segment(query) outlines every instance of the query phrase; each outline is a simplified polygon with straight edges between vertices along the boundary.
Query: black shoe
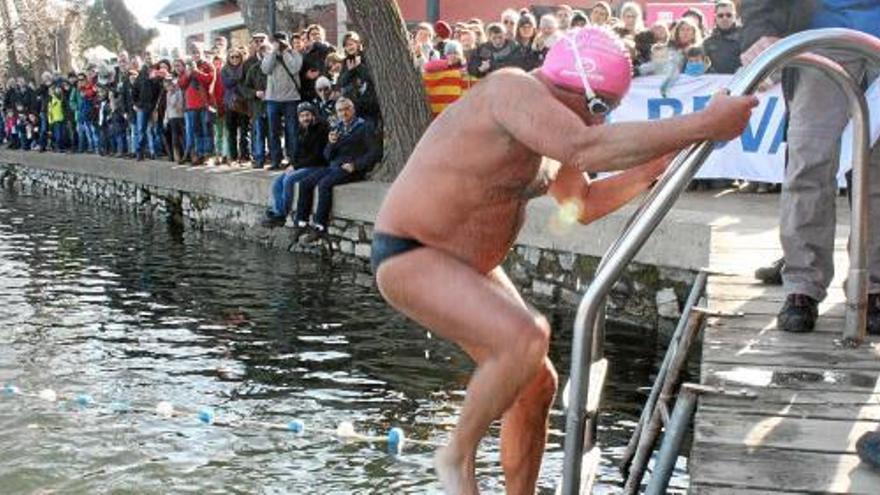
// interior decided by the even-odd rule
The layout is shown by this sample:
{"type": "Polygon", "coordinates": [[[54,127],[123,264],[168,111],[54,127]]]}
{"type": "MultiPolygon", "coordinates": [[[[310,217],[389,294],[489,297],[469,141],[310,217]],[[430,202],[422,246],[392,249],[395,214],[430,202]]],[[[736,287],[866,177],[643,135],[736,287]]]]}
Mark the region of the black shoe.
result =
{"type": "Polygon", "coordinates": [[[865,463],[876,471],[880,471],[880,430],[873,432],[867,432],[860,437],[856,444],[856,448],[859,458],[865,463]]]}
{"type": "Polygon", "coordinates": [[[754,275],[756,279],[767,285],[783,285],[782,276],[782,272],[784,265],[784,258],[780,258],[772,263],[771,265],[759,268],[755,271],[754,275]]]}
{"type": "Polygon", "coordinates": [[[261,170],[264,168],[264,164],[259,162],[255,162],[252,166],[253,169],[257,169],[261,170]]]}
{"type": "Polygon", "coordinates": [[[779,330],[794,333],[804,333],[813,331],[818,314],[818,301],[804,294],[790,294],[787,298],[777,317],[777,326],[779,330]]]}
{"type": "Polygon", "coordinates": [[[868,297],[867,320],[867,334],[872,335],[880,335],[880,294],[869,294],[868,297]]]}
{"type": "Polygon", "coordinates": [[[137,153],[136,157],[136,161],[140,162],[144,161],[144,157],[143,153],[137,153]]]}

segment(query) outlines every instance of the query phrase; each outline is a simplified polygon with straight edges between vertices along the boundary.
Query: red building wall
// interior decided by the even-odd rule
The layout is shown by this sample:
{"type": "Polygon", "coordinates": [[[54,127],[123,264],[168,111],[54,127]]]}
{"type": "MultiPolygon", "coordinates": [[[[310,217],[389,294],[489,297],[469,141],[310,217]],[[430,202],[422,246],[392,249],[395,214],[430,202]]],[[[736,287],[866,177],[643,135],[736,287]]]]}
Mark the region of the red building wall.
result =
{"type": "MultiPolygon", "coordinates": [[[[595,4],[597,0],[457,0],[438,0],[440,18],[451,22],[466,20],[474,17],[491,21],[498,20],[502,11],[508,8],[514,8],[544,6],[553,6],[565,3],[576,9],[582,9],[587,10],[595,4]]],[[[427,16],[427,8],[428,0],[397,0],[404,18],[409,23],[425,21],[427,16]]],[[[637,0],[643,5],[655,2],[678,3],[678,0],[637,0]]],[[[613,0],[609,2],[615,7],[623,3],[623,0],[613,0]]],[[[714,0],[708,0],[707,4],[714,4],[714,0]]],[[[680,0],[682,3],[695,0],[680,0]]]]}

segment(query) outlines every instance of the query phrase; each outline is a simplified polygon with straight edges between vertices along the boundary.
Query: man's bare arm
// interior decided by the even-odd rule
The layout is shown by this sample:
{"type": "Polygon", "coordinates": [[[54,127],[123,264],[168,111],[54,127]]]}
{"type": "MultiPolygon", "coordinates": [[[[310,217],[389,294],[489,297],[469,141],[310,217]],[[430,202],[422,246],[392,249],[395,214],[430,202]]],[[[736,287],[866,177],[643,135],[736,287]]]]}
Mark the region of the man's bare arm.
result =
{"type": "Polygon", "coordinates": [[[497,91],[488,92],[495,121],[516,140],[538,153],[586,172],[624,170],[650,161],[698,142],[708,140],[730,140],[740,135],[747,124],[753,108],[758,104],[755,97],[731,97],[718,94],[706,110],[682,116],[650,122],[635,122],[588,126],[574,113],[557,100],[541,82],[531,77],[511,72],[493,75],[497,91]]]}
{"type": "Polygon", "coordinates": [[[617,210],[645,191],[666,168],[673,155],[667,155],[650,162],[602,179],[592,180],[584,173],[571,166],[561,166],[547,193],[561,204],[575,204],[578,208],[577,220],[583,224],[588,224],[617,210]]]}

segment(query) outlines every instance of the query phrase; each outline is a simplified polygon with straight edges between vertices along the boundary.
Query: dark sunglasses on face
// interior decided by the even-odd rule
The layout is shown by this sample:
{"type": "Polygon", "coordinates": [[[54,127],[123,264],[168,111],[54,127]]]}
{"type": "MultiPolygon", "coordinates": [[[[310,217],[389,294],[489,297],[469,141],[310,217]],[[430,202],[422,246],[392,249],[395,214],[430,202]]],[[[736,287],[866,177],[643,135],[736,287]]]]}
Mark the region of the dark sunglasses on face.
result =
{"type": "Polygon", "coordinates": [[[717,14],[716,17],[721,18],[732,18],[733,16],[733,14],[729,13],[719,13],[721,14],[717,14]]]}

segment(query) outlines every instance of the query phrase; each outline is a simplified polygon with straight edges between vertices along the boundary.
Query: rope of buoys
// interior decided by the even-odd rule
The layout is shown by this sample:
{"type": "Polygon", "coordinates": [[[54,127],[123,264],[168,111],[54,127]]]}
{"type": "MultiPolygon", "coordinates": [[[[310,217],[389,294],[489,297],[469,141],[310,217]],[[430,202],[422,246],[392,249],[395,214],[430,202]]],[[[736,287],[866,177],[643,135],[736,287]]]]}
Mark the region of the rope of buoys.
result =
{"type": "MultiPolygon", "coordinates": [[[[107,405],[111,411],[118,413],[134,413],[153,414],[163,418],[194,417],[203,425],[232,428],[273,430],[278,431],[286,431],[298,436],[313,434],[326,435],[350,442],[378,443],[385,444],[389,453],[396,455],[401,454],[406,445],[440,447],[443,445],[437,442],[411,439],[407,438],[403,429],[399,427],[391,427],[384,436],[363,434],[356,431],[352,422],[342,421],[333,429],[308,426],[303,420],[293,419],[285,423],[277,423],[246,419],[219,419],[211,407],[202,407],[197,409],[177,408],[169,401],[161,401],[153,408],[133,406],[124,402],[114,402],[107,405]]],[[[55,390],[47,388],[35,393],[24,391],[11,383],[3,386],[3,395],[9,397],[21,397],[37,399],[48,402],[68,401],[82,408],[94,408],[102,405],[89,394],[83,393],[72,395],[59,394],[55,390]]]]}

